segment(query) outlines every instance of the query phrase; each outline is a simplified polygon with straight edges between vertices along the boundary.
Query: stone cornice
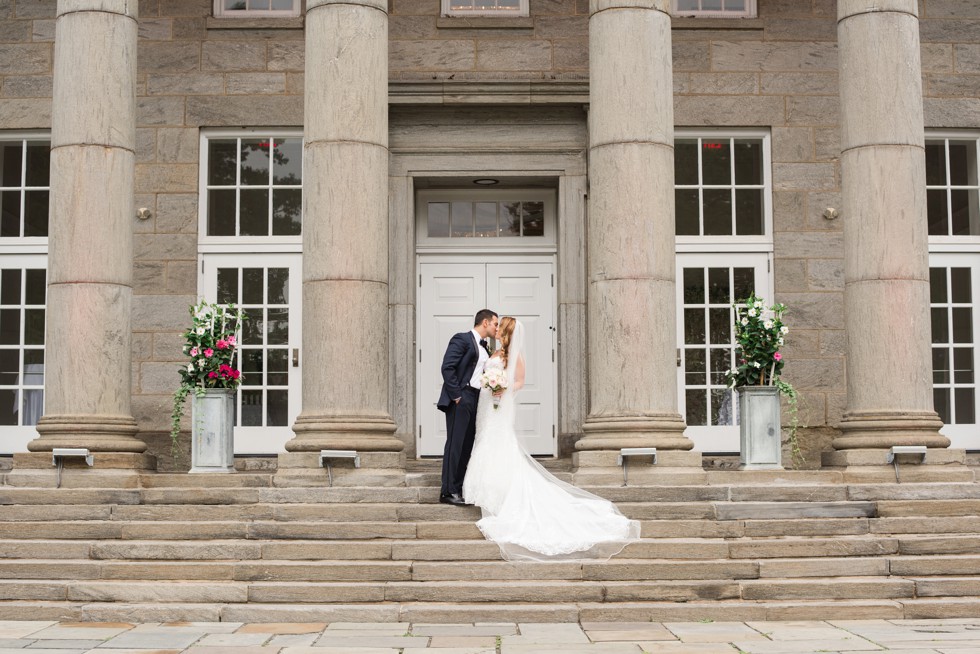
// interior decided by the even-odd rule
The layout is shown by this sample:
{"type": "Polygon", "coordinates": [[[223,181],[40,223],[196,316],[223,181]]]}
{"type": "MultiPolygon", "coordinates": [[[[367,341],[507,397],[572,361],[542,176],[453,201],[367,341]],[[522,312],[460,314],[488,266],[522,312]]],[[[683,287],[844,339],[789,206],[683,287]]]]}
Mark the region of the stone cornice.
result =
{"type": "Polygon", "coordinates": [[[572,104],[589,103],[588,81],[503,81],[499,82],[477,81],[389,81],[389,104],[442,104],[446,105],[489,104],[527,105],[540,104],[572,104]]]}

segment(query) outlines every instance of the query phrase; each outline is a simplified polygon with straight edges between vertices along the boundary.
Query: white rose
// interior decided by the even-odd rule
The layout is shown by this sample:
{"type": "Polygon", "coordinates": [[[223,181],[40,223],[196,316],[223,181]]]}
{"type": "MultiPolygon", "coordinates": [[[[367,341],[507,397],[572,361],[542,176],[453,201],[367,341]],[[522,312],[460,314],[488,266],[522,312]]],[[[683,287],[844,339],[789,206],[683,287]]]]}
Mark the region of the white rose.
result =
{"type": "Polygon", "coordinates": [[[771,329],[774,323],[770,320],[766,320],[764,323],[764,328],[767,329],[771,329]]]}
{"type": "Polygon", "coordinates": [[[205,329],[204,327],[200,327],[196,329],[196,334],[199,335],[204,335],[205,331],[205,329]]]}
{"type": "Polygon", "coordinates": [[[749,309],[748,312],[748,316],[751,317],[756,317],[757,315],[757,311],[754,309],[749,309]]]}
{"type": "Polygon", "coordinates": [[[740,322],[743,326],[747,326],[749,324],[749,320],[748,319],[743,317],[740,322]]]}
{"type": "Polygon", "coordinates": [[[787,326],[783,326],[780,328],[780,332],[785,335],[786,334],[787,334],[789,330],[787,326]]]}

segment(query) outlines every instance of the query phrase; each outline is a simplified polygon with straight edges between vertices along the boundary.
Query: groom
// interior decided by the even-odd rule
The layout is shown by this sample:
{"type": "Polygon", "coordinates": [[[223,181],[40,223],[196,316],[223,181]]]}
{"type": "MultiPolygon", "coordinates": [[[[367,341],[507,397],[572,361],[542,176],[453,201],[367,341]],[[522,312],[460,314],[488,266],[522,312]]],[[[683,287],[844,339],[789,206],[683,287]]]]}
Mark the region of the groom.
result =
{"type": "Polygon", "coordinates": [[[473,330],[456,334],[450,339],[441,368],[444,383],[437,405],[438,409],[446,413],[447,435],[443,460],[440,502],[460,506],[466,505],[462,493],[463,481],[474,443],[477,407],[481,385],[480,380],[484,365],[489,358],[490,348],[486,338],[496,336],[499,318],[496,313],[484,308],[475,315],[473,330]]]}

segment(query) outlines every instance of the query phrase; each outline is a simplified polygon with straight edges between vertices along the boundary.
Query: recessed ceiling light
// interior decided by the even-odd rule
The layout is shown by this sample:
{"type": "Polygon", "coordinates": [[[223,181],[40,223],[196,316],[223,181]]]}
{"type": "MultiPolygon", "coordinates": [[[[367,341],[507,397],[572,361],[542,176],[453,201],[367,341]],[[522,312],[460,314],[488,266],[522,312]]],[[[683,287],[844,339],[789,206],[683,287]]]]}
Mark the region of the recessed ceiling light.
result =
{"type": "Polygon", "coordinates": [[[484,186],[490,186],[494,185],[499,184],[500,180],[491,178],[480,178],[472,180],[474,184],[484,186]]]}

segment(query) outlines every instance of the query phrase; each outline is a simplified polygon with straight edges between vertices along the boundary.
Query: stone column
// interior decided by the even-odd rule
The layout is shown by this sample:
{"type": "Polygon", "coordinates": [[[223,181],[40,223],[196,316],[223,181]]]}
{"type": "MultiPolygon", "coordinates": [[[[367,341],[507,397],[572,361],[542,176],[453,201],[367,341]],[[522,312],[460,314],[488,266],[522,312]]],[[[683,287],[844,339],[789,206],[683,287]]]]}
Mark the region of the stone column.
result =
{"type": "MultiPolygon", "coordinates": [[[[53,95],[45,395],[45,413],[37,427],[40,437],[27,445],[32,452],[48,452],[54,447],[82,447],[98,453],[142,453],[147,445],[134,437],[138,427],[131,414],[131,319],[135,144],[135,90],[137,55],[137,0],[59,0],[57,8],[53,95]]],[[[148,457],[130,456],[130,465],[137,466],[148,457]]],[[[96,455],[96,465],[107,458],[96,455]]]]}
{"type": "MultiPolygon", "coordinates": [[[[303,409],[293,428],[296,435],[285,447],[291,453],[318,452],[322,449],[350,449],[362,452],[400,452],[405,446],[393,436],[396,427],[388,408],[388,300],[388,129],[387,78],[388,17],[386,0],[308,0],[306,18],[306,40],[303,262],[303,409]]],[[[294,464],[309,468],[311,458],[280,456],[280,469],[294,464]]],[[[369,461],[362,457],[364,467],[381,467],[378,461],[392,462],[390,457],[369,461]]]]}
{"type": "Polygon", "coordinates": [[[685,426],[677,410],[676,360],[672,55],[670,0],[592,0],[589,24],[590,67],[588,264],[589,390],[590,407],[584,428],[586,436],[576,444],[579,465],[615,465],[615,451],[623,447],[652,447],[673,452],[661,455],[662,465],[700,465],[700,455],[688,452],[694,444],[682,434],[685,426]],[[606,450],[604,456],[588,456],[592,452],[606,450]]]}
{"type": "Polygon", "coordinates": [[[841,424],[842,435],[833,441],[837,456],[825,456],[824,462],[835,466],[885,462],[884,450],[894,445],[921,445],[946,449],[950,441],[938,433],[942,425],[933,405],[930,350],[929,283],[923,112],[918,11],[916,0],[838,0],[838,23],[842,133],[841,165],[845,230],[845,303],[847,336],[847,408],[841,424]]]}

